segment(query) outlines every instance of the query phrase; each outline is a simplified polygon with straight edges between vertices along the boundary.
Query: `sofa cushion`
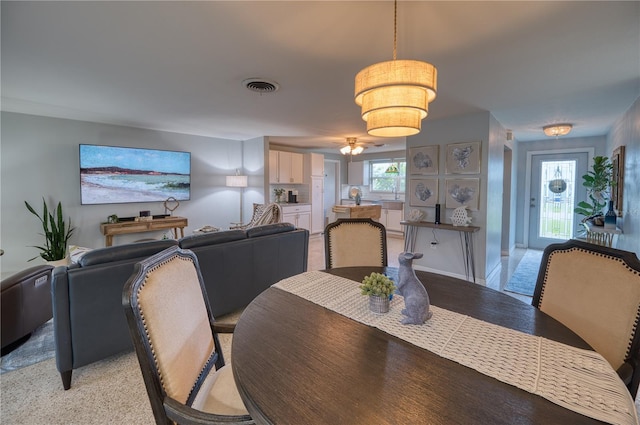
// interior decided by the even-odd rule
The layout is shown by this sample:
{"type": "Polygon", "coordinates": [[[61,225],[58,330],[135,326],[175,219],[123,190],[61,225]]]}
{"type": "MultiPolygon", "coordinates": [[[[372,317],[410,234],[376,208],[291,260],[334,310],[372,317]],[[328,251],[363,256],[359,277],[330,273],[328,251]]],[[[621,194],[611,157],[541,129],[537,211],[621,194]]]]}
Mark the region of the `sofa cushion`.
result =
{"type": "Polygon", "coordinates": [[[177,244],[177,240],[169,239],[167,240],[158,240],[101,248],[88,252],[79,260],[78,264],[82,267],[94,266],[94,265],[144,257],[148,257],[177,244]]]}
{"type": "Polygon", "coordinates": [[[248,238],[258,237],[273,234],[286,232],[290,231],[295,230],[295,226],[290,223],[277,223],[271,224],[262,225],[254,227],[247,229],[246,233],[248,238]]]}
{"type": "Polygon", "coordinates": [[[248,238],[244,230],[226,230],[228,231],[223,231],[204,234],[198,234],[184,237],[180,239],[178,243],[181,248],[186,249],[190,249],[202,246],[215,245],[248,238]]]}

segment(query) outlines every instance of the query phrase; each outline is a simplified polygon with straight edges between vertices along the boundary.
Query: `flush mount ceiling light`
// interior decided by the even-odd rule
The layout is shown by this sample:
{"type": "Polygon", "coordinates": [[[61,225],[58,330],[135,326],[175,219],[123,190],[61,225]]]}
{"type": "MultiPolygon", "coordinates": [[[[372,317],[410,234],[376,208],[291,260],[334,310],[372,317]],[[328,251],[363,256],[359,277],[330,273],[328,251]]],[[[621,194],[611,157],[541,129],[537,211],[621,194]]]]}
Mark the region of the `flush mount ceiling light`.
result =
{"type": "Polygon", "coordinates": [[[357,140],[357,138],[353,137],[354,138],[349,137],[351,138],[346,138],[348,145],[341,148],[340,151],[343,155],[357,155],[363,152],[364,148],[361,146],[356,146],[357,140]]]}
{"type": "Polygon", "coordinates": [[[572,124],[564,123],[562,124],[556,124],[545,126],[544,125],[543,130],[545,135],[551,137],[555,137],[567,135],[572,129],[572,124]]]}
{"type": "Polygon", "coordinates": [[[437,91],[437,69],[429,63],[413,60],[396,60],[397,52],[397,0],[394,3],[394,27],[393,60],[374,64],[360,71],[355,78],[355,103],[361,107],[362,119],[367,122],[367,131],[369,135],[383,137],[400,137],[414,135],[421,131],[421,121],[428,115],[428,104],[435,99],[437,91]]]}

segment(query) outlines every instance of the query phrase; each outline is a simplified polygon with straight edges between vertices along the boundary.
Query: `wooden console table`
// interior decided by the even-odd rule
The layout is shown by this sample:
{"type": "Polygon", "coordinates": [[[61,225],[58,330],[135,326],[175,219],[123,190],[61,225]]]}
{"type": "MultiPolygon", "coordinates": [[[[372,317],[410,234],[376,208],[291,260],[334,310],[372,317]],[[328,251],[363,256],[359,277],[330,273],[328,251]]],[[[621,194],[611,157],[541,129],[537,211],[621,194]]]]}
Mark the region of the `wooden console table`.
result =
{"type": "Polygon", "coordinates": [[[184,228],[189,225],[187,218],[181,217],[167,217],[143,221],[126,221],[115,223],[102,223],[100,226],[101,232],[106,238],[106,246],[112,246],[113,242],[113,236],[117,235],[157,231],[167,229],[172,229],[176,240],[178,237],[178,228],[180,231],[180,237],[184,237],[184,228]]]}
{"type": "Polygon", "coordinates": [[[468,281],[471,274],[474,284],[475,282],[475,261],[473,247],[473,233],[479,231],[481,227],[473,226],[453,226],[452,224],[442,223],[438,224],[431,222],[421,221],[417,222],[407,221],[403,221],[399,224],[407,226],[407,230],[405,240],[405,251],[415,252],[415,246],[418,228],[421,227],[438,229],[455,231],[459,232],[466,277],[468,281]]]}

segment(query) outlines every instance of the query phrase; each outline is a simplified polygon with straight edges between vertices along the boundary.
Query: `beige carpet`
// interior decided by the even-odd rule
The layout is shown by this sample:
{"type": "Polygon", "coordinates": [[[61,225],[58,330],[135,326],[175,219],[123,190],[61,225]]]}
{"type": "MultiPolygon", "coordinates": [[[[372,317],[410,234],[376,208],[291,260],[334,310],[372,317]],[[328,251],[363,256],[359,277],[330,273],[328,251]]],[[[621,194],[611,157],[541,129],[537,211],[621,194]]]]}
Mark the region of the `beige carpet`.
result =
{"type": "MultiPolygon", "coordinates": [[[[65,392],[53,358],[30,366],[0,375],[0,396],[1,400],[0,421],[3,425],[15,424],[36,425],[64,425],[119,424],[151,425],[155,424],[142,377],[135,354],[132,352],[111,357],[102,361],[74,370],[71,388],[65,392]]],[[[219,335],[227,364],[231,359],[231,335],[219,335]]]]}

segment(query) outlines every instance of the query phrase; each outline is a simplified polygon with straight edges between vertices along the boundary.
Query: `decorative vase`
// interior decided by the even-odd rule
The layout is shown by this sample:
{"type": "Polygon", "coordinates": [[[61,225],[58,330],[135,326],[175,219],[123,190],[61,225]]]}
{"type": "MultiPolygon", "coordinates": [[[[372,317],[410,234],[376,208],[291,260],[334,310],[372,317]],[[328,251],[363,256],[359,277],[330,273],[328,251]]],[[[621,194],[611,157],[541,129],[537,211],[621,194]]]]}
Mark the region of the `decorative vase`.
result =
{"type": "Polygon", "coordinates": [[[374,313],[387,313],[389,310],[390,302],[389,297],[385,296],[371,295],[369,297],[369,309],[374,313]]]}
{"type": "Polygon", "coordinates": [[[613,209],[613,201],[609,201],[609,208],[605,216],[604,223],[604,228],[614,230],[616,227],[617,222],[617,218],[616,214],[613,209]]]}

